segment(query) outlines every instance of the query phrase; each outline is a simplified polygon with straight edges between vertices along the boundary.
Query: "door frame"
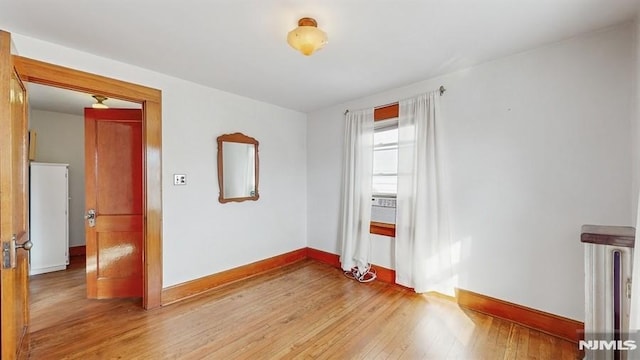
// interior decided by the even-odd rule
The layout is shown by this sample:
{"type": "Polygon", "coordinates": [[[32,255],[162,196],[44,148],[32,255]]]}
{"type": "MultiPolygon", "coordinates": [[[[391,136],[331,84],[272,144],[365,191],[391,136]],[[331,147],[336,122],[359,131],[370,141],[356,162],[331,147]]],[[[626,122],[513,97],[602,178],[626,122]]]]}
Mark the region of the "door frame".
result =
{"type": "Polygon", "coordinates": [[[161,306],[162,278],[162,203],[161,142],[162,138],[161,123],[161,108],[162,94],[160,90],[103,76],[77,70],[24,57],[13,55],[13,63],[22,81],[93,94],[97,94],[142,104],[143,148],[143,280],[142,305],[145,309],[153,309],[161,306]]]}
{"type": "MultiPolygon", "coordinates": [[[[2,193],[0,235],[2,243],[25,243],[28,238],[28,217],[27,162],[26,152],[27,124],[26,99],[14,101],[13,97],[18,96],[12,83],[17,76],[10,54],[14,49],[10,33],[0,30],[0,115],[0,127],[3,137],[0,147],[0,168],[1,176],[0,185],[2,193]],[[14,103],[21,103],[20,113],[14,120],[14,103]],[[17,120],[19,124],[13,122],[17,120]]],[[[28,303],[28,256],[24,250],[13,249],[9,246],[11,265],[0,270],[0,342],[0,358],[12,359],[23,352],[28,341],[29,308],[28,303]]],[[[26,95],[24,84],[19,78],[20,94],[26,95]]]]}

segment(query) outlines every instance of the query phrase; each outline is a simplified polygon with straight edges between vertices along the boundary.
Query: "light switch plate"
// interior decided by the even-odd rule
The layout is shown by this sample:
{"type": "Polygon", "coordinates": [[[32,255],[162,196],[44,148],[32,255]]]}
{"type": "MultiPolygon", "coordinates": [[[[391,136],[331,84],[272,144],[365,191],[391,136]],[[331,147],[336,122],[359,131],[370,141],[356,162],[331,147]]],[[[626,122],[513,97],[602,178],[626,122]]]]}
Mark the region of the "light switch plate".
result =
{"type": "Polygon", "coordinates": [[[186,174],[174,174],[174,185],[186,185],[186,174]]]}

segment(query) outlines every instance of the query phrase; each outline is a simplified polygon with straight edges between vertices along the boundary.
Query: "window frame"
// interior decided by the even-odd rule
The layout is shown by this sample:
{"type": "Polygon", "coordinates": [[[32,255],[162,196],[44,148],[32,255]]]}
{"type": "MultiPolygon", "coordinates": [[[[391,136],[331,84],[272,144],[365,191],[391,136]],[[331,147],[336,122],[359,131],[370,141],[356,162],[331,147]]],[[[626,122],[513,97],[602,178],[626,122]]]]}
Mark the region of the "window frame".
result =
{"type": "MultiPolygon", "coordinates": [[[[394,103],[384,106],[378,107],[374,109],[374,122],[382,121],[400,117],[399,116],[399,103],[394,103]]],[[[371,221],[370,224],[370,233],[384,236],[393,237],[395,238],[396,230],[395,224],[377,222],[371,221]]]]}

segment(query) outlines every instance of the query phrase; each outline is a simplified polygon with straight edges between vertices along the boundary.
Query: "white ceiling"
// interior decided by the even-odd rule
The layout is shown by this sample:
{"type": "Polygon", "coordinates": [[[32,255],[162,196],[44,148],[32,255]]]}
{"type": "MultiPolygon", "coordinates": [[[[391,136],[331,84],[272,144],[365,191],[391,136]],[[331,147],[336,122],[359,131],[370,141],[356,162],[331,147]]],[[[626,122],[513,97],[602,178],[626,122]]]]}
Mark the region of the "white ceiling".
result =
{"type": "MultiPolygon", "coordinates": [[[[89,107],[97,101],[89,94],[58,88],[36,84],[28,83],[28,88],[29,104],[32,109],[58,112],[83,116],[85,107],[89,107]]],[[[140,104],[114,99],[109,99],[103,102],[111,108],[141,108],[140,104]]]]}
{"type": "Polygon", "coordinates": [[[168,74],[216,88],[292,109],[307,112],[417,81],[633,19],[638,7],[638,0],[327,0],[320,1],[302,0],[112,0],[107,3],[82,0],[0,0],[0,28],[168,74]],[[314,17],[329,36],[329,44],[311,57],[303,57],[286,45],[286,35],[304,15],[314,17]]]}

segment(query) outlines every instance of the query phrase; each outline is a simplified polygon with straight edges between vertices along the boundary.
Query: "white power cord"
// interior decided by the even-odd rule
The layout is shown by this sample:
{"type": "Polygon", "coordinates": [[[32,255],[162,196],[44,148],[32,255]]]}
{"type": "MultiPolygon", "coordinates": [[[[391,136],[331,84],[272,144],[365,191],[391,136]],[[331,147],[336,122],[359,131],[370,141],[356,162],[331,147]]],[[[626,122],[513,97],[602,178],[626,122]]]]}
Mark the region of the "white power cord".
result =
{"type": "Polygon", "coordinates": [[[361,273],[357,266],[352,268],[350,271],[344,271],[344,275],[349,278],[356,280],[363,283],[370,282],[376,279],[377,276],[375,270],[371,268],[371,264],[367,264],[366,269],[361,273]]]}

